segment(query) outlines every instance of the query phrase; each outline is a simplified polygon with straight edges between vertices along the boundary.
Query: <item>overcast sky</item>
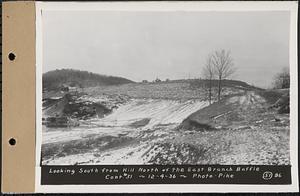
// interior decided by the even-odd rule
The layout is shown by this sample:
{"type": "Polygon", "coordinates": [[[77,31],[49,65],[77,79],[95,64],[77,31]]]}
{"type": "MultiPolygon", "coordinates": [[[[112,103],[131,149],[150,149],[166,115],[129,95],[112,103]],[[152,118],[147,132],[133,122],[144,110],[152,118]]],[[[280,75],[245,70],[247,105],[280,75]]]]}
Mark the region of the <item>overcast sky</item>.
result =
{"type": "Polygon", "coordinates": [[[266,11],[262,12],[184,12],[180,11],[168,12],[144,12],[110,11],[48,11],[43,13],[43,73],[55,69],[69,68],[85,70],[101,74],[119,76],[138,81],[145,79],[151,81],[157,78],[163,79],[201,78],[201,69],[208,54],[213,51],[223,49],[230,50],[237,70],[232,79],[238,79],[262,87],[266,87],[270,85],[274,75],[284,67],[289,65],[289,12],[266,11]]]}

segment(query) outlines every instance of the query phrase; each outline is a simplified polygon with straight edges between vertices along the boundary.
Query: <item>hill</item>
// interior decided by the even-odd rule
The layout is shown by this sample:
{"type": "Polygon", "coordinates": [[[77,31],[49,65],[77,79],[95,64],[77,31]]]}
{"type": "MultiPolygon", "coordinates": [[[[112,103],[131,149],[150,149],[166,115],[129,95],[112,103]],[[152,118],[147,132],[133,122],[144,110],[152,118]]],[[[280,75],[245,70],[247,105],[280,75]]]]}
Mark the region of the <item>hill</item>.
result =
{"type": "MultiPolygon", "coordinates": [[[[248,84],[248,83],[242,81],[236,80],[232,80],[224,79],[226,80],[222,80],[222,87],[237,88],[237,89],[250,90],[262,90],[262,89],[248,84]]],[[[196,88],[209,86],[210,81],[205,79],[194,79],[190,81],[191,88],[196,88]]],[[[215,79],[211,81],[212,88],[213,87],[217,87],[219,81],[215,79]]]]}
{"type": "MultiPolygon", "coordinates": [[[[174,80],[157,82],[139,83],[131,83],[122,85],[108,86],[101,86],[86,88],[84,91],[92,96],[99,96],[103,93],[111,95],[118,94],[123,94],[133,98],[138,98],[165,99],[171,99],[182,100],[193,99],[208,100],[208,91],[206,87],[207,81],[203,80],[189,79],[191,80],[174,80]]],[[[231,80],[224,80],[222,84],[222,97],[234,94],[242,93],[246,90],[256,90],[259,89],[246,83],[241,81],[231,80]]],[[[217,80],[214,81],[215,84],[212,89],[213,93],[213,100],[217,99],[217,80]]]]}
{"type": "Polygon", "coordinates": [[[59,88],[63,86],[64,85],[80,87],[105,86],[112,85],[118,85],[122,84],[133,83],[133,81],[121,77],[109,76],[97,74],[91,72],[71,69],[61,69],[59,70],[54,70],[43,74],[43,88],[49,90],[54,90],[59,88]]]}

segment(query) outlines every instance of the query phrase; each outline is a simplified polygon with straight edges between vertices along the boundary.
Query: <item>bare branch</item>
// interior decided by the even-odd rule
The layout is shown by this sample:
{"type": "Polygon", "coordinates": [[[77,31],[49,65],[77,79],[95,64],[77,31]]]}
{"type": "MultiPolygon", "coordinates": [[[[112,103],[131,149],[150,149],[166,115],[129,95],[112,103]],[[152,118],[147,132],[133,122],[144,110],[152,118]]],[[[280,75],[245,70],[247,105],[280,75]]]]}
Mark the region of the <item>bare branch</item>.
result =
{"type": "Polygon", "coordinates": [[[223,49],[223,50],[213,52],[211,56],[210,57],[211,60],[210,63],[212,66],[214,70],[214,74],[218,76],[218,81],[219,79],[218,86],[218,100],[220,100],[222,85],[222,83],[221,85],[223,79],[227,78],[233,74],[236,70],[234,66],[233,60],[231,56],[230,51],[227,51],[223,49]]]}
{"type": "Polygon", "coordinates": [[[220,50],[222,51],[215,51],[212,58],[213,60],[213,64],[216,74],[217,75],[218,75],[220,80],[227,78],[235,72],[236,70],[234,66],[233,60],[231,57],[230,51],[220,50]]]}

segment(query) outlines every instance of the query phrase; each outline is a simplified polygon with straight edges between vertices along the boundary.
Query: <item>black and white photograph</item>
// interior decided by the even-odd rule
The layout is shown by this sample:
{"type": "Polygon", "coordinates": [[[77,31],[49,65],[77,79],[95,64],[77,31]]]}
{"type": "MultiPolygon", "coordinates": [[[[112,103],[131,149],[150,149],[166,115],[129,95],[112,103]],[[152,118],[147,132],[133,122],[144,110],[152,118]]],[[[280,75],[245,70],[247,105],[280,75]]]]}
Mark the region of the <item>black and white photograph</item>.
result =
{"type": "Polygon", "coordinates": [[[42,164],[226,164],[262,164],[289,165],[289,84],[289,12],[194,12],[190,13],[182,12],[163,13],[151,12],[142,13],[134,12],[56,12],[45,12],[44,30],[43,99],[43,113],[42,164]]]}
{"type": "Polygon", "coordinates": [[[43,10],[41,21],[42,41],[42,119],[40,163],[42,166],[77,165],[250,165],[291,166],[291,133],[290,124],[290,42],[291,12],[282,10],[221,11],[153,10],[58,10],[43,10]]]}

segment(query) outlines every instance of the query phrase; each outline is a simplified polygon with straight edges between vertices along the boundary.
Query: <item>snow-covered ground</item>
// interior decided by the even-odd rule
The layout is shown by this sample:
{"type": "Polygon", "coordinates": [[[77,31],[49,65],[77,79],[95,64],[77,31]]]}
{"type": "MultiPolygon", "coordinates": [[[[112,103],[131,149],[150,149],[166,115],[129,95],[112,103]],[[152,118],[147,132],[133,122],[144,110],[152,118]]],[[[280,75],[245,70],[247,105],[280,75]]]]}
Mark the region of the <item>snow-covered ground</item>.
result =
{"type": "MultiPolygon", "coordinates": [[[[206,107],[209,103],[195,99],[183,100],[130,98],[123,102],[121,98],[115,102],[119,104],[110,114],[101,119],[96,118],[80,121],[80,127],[64,128],[43,128],[42,165],[64,165],[83,164],[98,165],[121,164],[228,164],[273,165],[289,165],[289,114],[280,114],[272,107],[265,97],[254,91],[246,91],[242,93],[231,96],[220,102],[216,110],[216,104],[206,107]],[[197,114],[199,120],[209,115],[213,117],[214,129],[198,130],[194,127],[187,128],[179,126],[184,119],[192,118],[192,113],[197,114]]],[[[112,100],[92,97],[90,101],[97,101],[108,102],[112,100]]],[[[85,99],[89,99],[88,95],[85,99]]]]}
{"type": "Polygon", "coordinates": [[[144,155],[154,143],[169,137],[171,131],[192,113],[208,105],[208,101],[188,100],[183,101],[177,100],[151,99],[133,99],[115,109],[112,113],[101,119],[96,118],[83,121],[79,127],[65,128],[48,128],[44,127],[43,134],[43,144],[44,152],[51,151],[51,148],[55,149],[60,148],[50,156],[44,157],[43,164],[55,165],[64,164],[145,164],[151,157],[147,156],[146,159],[144,155]],[[71,145],[72,151],[76,148],[86,148],[84,142],[94,142],[96,145],[84,151],[78,150],[81,153],[63,153],[63,156],[59,155],[66,147],[71,145]],[[129,125],[142,119],[150,119],[147,125],[138,128],[134,128],[129,125]],[[108,136],[110,141],[105,141],[108,136]],[[124,142],[118,142],[124,138],[124,142]]]}
{"type": "Polygon", "coordinates": [[[101,126],[109,126],[116,127],[125,126],[142,119],[149,118],[150,122],[142,129],[150,129],[157,125],[170,124],[181,123],[187,116],[196,111],[208,105],[208,101],[202,101],[190,100],[186,101],[170,100],[148,99],[134,99],[127,104],[120,107],[111,114],[102,119],[99,120],[95,123],[101,126]]]}

